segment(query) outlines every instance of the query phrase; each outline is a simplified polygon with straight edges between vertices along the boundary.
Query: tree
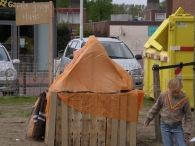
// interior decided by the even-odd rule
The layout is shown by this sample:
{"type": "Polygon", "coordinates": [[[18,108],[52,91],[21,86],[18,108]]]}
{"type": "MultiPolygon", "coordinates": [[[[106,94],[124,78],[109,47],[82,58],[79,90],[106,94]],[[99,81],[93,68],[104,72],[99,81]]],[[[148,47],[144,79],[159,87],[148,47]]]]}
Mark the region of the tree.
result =
{"type": "Polygon", "coordinates": [[[114,4],[113,7],[114,14],[128,14],[133,16],[131,17],[138,16],[138,13],[141,11],[146,10],[146,6],[145,5],[141,5],[127,4],[129,5],[123,4],[118,5],[120,4],[114,4]]]}
{"type": "MultiPolygon", "coordinates": [[[[83,31],[83,37],[89,37],[90,35],[94,35],[90,28],[90,26],[86,26],[83,31]]],[[[78,36],[80,36],[80,27],[78,27],[76,34],[78,36]]]]}
{"type": "Polygon", "coordinates": [[[166,9],[166,0],[162,0],[164,1],[160,2],[159,9],[167,10],[166,9]]]}
{"type": "Polygon", "coordinates": [[[68,8],[70,5],[70,0],[57,0],[57,7],[60,8],[68,8]]]}
{"type": "Polygon", "coordinates": [[[86,8],[87,14],[87,18],[88,20],[92,20],[94,22],[109,20],[110,20],[110,16],[112,9],[112,0],[85,0],[84,3],[84,7],[86,8]]]}
{"type": "Polygon", "coordinates": [[[69,27],[70,26],[66,23],[60,23],[59,25],[58,23],[57,30],[57,52],[61,51],[59,50],[64,50],[66,46],[70,40],[71,34],[69,27]]]}

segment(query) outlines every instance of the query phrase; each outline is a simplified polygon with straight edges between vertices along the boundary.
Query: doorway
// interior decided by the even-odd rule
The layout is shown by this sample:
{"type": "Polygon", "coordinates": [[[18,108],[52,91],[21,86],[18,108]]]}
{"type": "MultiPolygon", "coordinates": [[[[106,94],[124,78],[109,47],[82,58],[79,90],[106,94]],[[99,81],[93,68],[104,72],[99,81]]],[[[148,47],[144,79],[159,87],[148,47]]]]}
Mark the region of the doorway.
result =
{"type": "Polygon", "coordinates": [[[17,58],[17,57],[16,53],[14,56],[14,52],[16,52],[17,48],[16,46],[17,42],[17,41],[16,37],[14,41],[14,36],[17,36],[16,31],[16,27],[15,22],[11,21],[0,21],[0,43],[5,46],[10,55],[11,58],[14,59],[12,58],[17,58]]]}
{"type": "Polygon", "coordinates": [[[34,62],[34,27],[33,25],[23,26],[16,26],[15,21],[0,21],[0,43],[5,46],[10,55],[11,59],[20,59],[21,62],[32,63],[34,62]]]}
{"type": "Polygon", "coordinates": [[[17,30],[18,37],[17,35],[18,41],[18,51],[19,49],[18,54],[19,58],[21,61],[22,62],[26,62],[28,64],[32,64],[34,61],[34,25],[26,25],[24,26],[18,26],[17,28],[18,32],[17,30]]]}

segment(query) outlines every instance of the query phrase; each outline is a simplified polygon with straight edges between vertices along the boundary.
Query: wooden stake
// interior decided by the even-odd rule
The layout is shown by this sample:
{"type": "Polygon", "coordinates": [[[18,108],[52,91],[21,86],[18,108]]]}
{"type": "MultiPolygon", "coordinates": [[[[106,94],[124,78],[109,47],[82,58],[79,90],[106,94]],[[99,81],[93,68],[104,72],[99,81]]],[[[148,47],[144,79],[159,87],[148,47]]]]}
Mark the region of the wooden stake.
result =
{"type": "Polygon", "coordinates": [[[53,32],[52,22],[53,18],[53,5],[52,1],[49,1],[49,5],[50,9],[49,14],[49,43],[48,58],[48,84],[49,88],[52,82],[52,67],[53,49],[52,51],[53,42],[52,38],[53,34],[52,32],[53,32]]]}
{"type": "MultiPolygon", "coordinates": [[[[158,98],[160,95],[160,81],[159,70],[153,70],[153,78],[154,90],[153,88],[154,92],[154,101],[156,102],[158,98]]],[[[160,114],[156,115],[154,122],[155,120],[155,128],[156,140],[159,142],[161,142],[161,138],[160,123],[160,115],[158,115],[160,114]]],[[[159,67],[159,65],[155,64],[154,63],[153,67],[159,67]]]]}

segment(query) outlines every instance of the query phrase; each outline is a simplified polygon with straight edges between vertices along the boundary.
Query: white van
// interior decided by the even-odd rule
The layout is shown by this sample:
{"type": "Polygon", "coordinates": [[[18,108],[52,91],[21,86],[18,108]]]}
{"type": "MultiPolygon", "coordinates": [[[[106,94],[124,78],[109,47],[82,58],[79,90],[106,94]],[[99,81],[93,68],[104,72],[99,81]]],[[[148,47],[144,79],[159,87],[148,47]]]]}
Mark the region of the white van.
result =
{"type": "MultiPolygon", "coordinates": [[[[97,37],[97,40],[103,45],[107,52],[109,57],[118,64],[122,66],[131,76],[134,82],[134,88],[142,90],[143,86],[143,71],[142,67],[138,61],[136,60],[142,59],[142,56],[139,54],[134,56],[130,49],[129,49],[125,43],[120,40],[116,38],[109,38],[97,37]]],[[[71,40],[66,47],[63,54],[61,58],[60,67],[60,72],[63,72],[66,65],[70,63],[73,57],[73,52],[78,49],[82,48],[85,44],[87,42],[88,38],[82,38],[84,39],[77,38],[71,40]]]]}

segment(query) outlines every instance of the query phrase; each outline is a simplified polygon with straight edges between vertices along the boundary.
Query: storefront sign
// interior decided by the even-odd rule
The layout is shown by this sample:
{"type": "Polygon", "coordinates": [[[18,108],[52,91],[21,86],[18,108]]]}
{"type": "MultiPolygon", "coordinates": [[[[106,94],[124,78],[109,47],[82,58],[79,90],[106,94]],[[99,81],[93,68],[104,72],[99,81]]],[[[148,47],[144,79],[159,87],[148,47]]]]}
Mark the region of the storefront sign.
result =
{"type": "Polygon", "coordinates": [[[48,24],[49,22],[49,12],[53,10],[54,9],[50,8],[49,2],[41,2],[37,3],[16,3],[15,7],[16,15],[16,25],[24,25],[41,24],[48,24]]]}
{"type": "MultiPolygon", "coordinates": [[[[49,2],[50,0],[0,0],[0,9],[2,7],[6,7],[11,8],[15,7],[15,4],[18,3],[22,3],[22,2],[26,3],[41,2],[49,2]]],[[[56,0],[51,0],[53,2],[54,6],[55,9],[56,6],[56,0]]]]}

